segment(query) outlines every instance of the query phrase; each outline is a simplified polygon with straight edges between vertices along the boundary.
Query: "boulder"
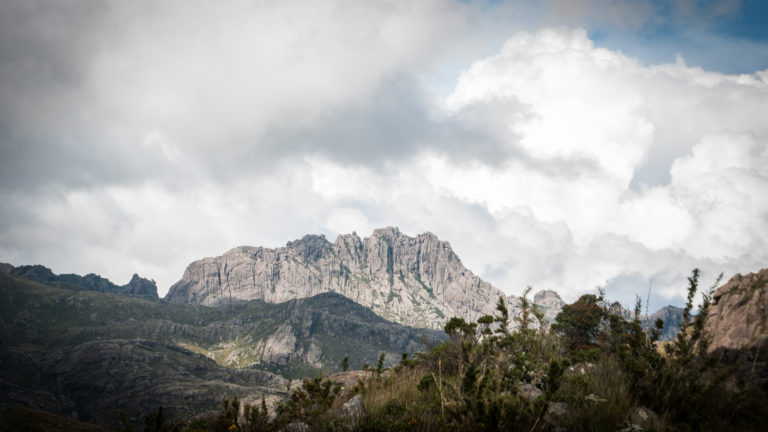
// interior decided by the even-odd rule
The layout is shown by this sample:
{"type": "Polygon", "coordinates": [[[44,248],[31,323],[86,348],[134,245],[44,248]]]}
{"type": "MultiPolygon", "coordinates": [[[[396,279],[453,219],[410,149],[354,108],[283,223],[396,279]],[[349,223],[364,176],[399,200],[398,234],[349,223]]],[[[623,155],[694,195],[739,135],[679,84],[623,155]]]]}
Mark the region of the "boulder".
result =
{"type": "Polygon", "coordinates": [[[343,405],[341,411],[342,417],[349,419],[354,423],[363,415],[364,411],[364,401],[360,395],[355,395],[343,405]]]}
{"type": "Polygon", "coordinates": [[[737,274],[715,291],[708,313],[705,329],[707,334],[711,339],[708,350],[712,351],[721,348],[735,350],[754,347],[763,344],[768,337],[768,269],[763,269],[758,272],[745,275],[737,274]]]}
{"type": "Polygon", "coordinates": [[[518,387],[518,393],[524,398],[529,401],[534,401],[540,397],[544,396],[544,392],[535,386],[531,384],[523,384],[518,387]]]}
{"type": "Polygon", "coordinates": [[[637,425],[645,429],[656,425],[658,421],[658,415],[650,409],[643,407],[635,407],[630,411],[629,420],[630,424],[637,425]]]}

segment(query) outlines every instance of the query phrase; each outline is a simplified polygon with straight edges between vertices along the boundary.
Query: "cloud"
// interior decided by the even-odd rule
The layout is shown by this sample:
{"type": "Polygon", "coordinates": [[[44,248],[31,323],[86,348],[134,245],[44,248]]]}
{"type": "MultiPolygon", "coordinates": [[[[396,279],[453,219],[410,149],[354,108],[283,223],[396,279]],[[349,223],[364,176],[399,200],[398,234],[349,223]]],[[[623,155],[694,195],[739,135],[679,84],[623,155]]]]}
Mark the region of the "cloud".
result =
{"type": "MultiPolygon", "coordinates": [[[[596,44],[583,29],[566,27],[507,34],[516,18],[490,16],[506,7],[442,2],[283,2],[279,4],[239,1],[218,5],[197,1],[173,3],[42,4],[18,2],[4,4],[0,32],[0,199],[0,259],[16,264],[43,263],[59,272],[100,273],[122,283],[134,272],[157,279],[161,293],[180,277],[187,263],[244,244],[274,247],[308,233],[368,235],[373,228],[392,224],[413,235],[428,230],[450,242],[467,267],[513,295],[527,286],[559,290],[569,301],[600,284],[625,303],[654,283],[655,304],[682,298],[685,275],[696,265],[712,273],[754,271],[768,262],[768,210],[765,203],[768,130],[768,70],[735,76],[688,65],[682,56],[670,63],[648,65],[626,53],[596,44]],[[426,78],[446,64],[456,65],[457,80],[447,98],[435,93],[426,78]],[[489,44],[503,28],[505,43],[487,54],[489,44]],[[471,31],[479,24],[496,25],[489,35],[471,31]]],[[[618,27],[649,28],[659,12],[627,9],[629,2],[581,2],[566,10],[522,10],[544,21],[569,22],[605,6],[618,27]]]]}
{"type": "MultiPolygon", "coordinates": [[[[766,193],[765,144],[768,132],[759,117],[768,105],[768,94],[762,72],[751,75],[725,75],[687,66],[684,61],[647,67],[617,52],[595,47],[583,31],[559,29],[532,34],[523,32],[509,39],[499,54],[475,62],[463,73],[445,106],[454,121],[486,104],[493,104],[505,127],[515,132],[508,137],[521,156],[512,156],[496,164],[461,161],[430,147],[395,172],[380,176],[361,168],[351,169],[330,161],[312,164],[318,192],[332,200],[358,200],[384,221],[394,221],[414,233],[427,228],[452,241],[469,265],[510,293],[525,285],[556,289],[571,298],[600,284],[614,290],[645,279],[634,288],[643,292],[652,279],[657,293],[667,299],[680,299],[684,293],[684,274],[697,265],[712,275],[763,268],[768,252],[759,242],[768,227],[768,211],[760,199],[766,193]],[[579,164],[587,159],[595,169],[551,173],[545,162],[554,157],[579,164]],[[667,174],[650,185],[636,180],[637,172],[647,165],[650,156],[667,174]],[[513,100],[507,113],[498,100],[513,100]],[[657,146],[663,156],[652,155],[657,146]]],[[[624,302],[631,302],[635,293],[618,292],[624,302]]]]}
{"type": "MultiPolygon", "coordinates": [[[[428,68],[452,51],[474,42],[460,39],[465,25],[466,9],[443,2],[382,2],[364,5],[345,1],[323,2],[287,1],[276,5],[242,0],[215,5],[200,0],[157,4],[115,2],[63,4],[12,2],[3,6],[2,47],[0,62],[0,145],[8,157],[2,161],[2,185],[16,190],[54,183],[81,186],[109,182],[120,184],[138,178],[171,180],[181,175],[219,176],[272,166],[272,160],[309,147],[341,156],[378,147],[364,144],[383,131],[349,132],[339,140],[335,129],[322,128],[329,116],[348,116],[360,110],[399,122],[407,119],[391,109],[408,108],[417,115],[421,112],[420,99],[387,101],[381,87],[418,68],[428,68]],[[300,131],[287,141],[274,140],[273,131],[300,131]],[[301,131],[319,133],[311,143],[301,131]],[[139,146],[140,142],[163,144],[139,146]]],[[[370,123],[361,128],[372,128],[369,115],[346,119],[370,123]]],[[[388,145],[410,141],[395,133],[388,145]]]]}

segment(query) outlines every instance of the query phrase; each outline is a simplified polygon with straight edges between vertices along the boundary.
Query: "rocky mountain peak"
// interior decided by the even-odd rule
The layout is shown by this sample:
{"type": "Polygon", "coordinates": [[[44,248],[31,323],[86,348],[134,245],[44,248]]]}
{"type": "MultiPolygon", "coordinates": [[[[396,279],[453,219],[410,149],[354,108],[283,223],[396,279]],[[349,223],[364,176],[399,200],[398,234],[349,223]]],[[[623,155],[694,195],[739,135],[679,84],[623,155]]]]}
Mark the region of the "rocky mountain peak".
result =
{"type": "Polygon", "coordinates": [[[561,298],[558,293],[552,290],[540,290],[535,293],[533,300],[533,303],[539,306],[543,309],[545,319],[549,321],[553,321],[557,315],[562,309],[565,303],[561,298]]]}
{"type": "Polygon", "coordinates": [[[23,265],[13,268],[9,273],[12,275],[27,279],[45,283],[55,281],[58,277],[48,268],[41,265],[23,265]]]}
{"type": "Polygon", "coordinates": [[[661,340],[672,340],[676,337],[683,320],[684,309],[672,305],[668,305],[655,312],[645,319],[643,321],[643,325],[649,329],[653,327],[657,319],[662,319],[664,323],[660,337],[661,340]]]}
{"type": "Polygon", "coordinates": [[[140,277],[138,274],[134,274],[128,284],[122,287],[127,293],[134,296],[149,297],[153,297],[157,298],[157,287],[155,281],[140,277]]]}
{"type": "Polygon", "coordinates": [[[333,245],[326,239],[324,235],[306,235],[298,240],[288,242],[286,247],[293,250],[295,254],[302,258],[303,261],[308,262],[313,262],[319,260],[327,254],[333,253],[333,245]]]}
{"type": "Polygon", "coordinates": [[[379,228],[374,230],[370,238],[380,238],[392,240],[395,240],[401,236],[401,233],[398,227],[385,227],[383,228],[379,228]]]}
{"type": "Polygon", "coordinates": [[[552,290],[538,290],[534,295],[533,301],[536,304],[543,306],[561,309],[565,304],[557,292],[552,290]]]}
{"type": "MultiPolygon", "coordinates": [[[[371,309],[381,317],[406,325],[440,329],[449,317],[458,316],[471,320],[494,312],[497,300],[503,293],[465,268],[449,244],[431,233],[424,233],[412,238],[394,227],[376,229],[370,237],[361,239],[356,233],[339,235],[333,244],[323,236],[308,235],[276,249],[241,247],[214,258],[207,258],[194,262],[188,266],[181,280],[172,286],[166,298],[171,302],[217,305],[235,301],[256,299],[274,303],[311,296],[325,292],[335,292],[371,309]]],[[[509,296],[508,301],[513,309],[517,303],[516,298],[509,296]]]]}

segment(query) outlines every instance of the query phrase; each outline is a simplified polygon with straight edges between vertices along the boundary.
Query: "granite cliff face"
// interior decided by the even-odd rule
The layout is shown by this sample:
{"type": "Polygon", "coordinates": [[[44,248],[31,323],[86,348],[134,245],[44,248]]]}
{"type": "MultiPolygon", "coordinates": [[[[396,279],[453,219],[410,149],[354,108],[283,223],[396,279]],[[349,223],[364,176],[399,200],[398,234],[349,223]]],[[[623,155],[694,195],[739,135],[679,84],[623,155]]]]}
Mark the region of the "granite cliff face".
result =
{"type": "Polygon", "coordinates": [[[709,310],[705,330],[711,338],[709,347],[710,351],[720,348],[736,350],[764,345],[768,342],[768,269],[763,269],[756,273],[750,273],[746,275],[736,274],[725,284],[716,290],[709,310]]]}
{"type": "Polygon", "coordinates": [[[538,305],[544,313],[544,316],[548,321],[553,322],[558,314],[562,309],[565,303],[555,291],[549,290],[542,290],[535,293],[533,300],[534,304],[538,305]]]}
{"type": "Polygon", "coordinates": [[[396,228],[382,228],[374,231],[370,237],[362,239],[355,233],[339,236],[333,244],[323,236],[309,235],[276,249],[243,246],[231,250],[219,257],[202,259],[189,265],[180,281],[171,287],[166,298],[169,302],[214,305],[230,304],[236,301],[256,299],[272,303],[313,296],[325,292],[338,293],[370,309],[383,318],[414,327],[441,329],[449,317],[458,316],[473,321],[485,314],[493,314],[499,297],[504,296],[513,314],[518,302],[516,297],[509,297],[465,268],[448,243],[429,233],[411,237],[403,234],[396,228]]]}

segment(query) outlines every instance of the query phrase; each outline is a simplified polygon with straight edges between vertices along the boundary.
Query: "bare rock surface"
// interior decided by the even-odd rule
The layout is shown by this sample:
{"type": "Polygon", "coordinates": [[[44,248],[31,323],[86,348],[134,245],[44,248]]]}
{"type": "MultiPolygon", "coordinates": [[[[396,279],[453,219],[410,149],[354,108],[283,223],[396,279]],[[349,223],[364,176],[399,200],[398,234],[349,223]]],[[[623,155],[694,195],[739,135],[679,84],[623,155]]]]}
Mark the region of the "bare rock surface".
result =
{"type": "Polygon", "coordinates": [[[534,304],[538,305],[544,313],[544,316],[548,321],[553,322],[558,313],[561,311],[565,303],[555,291],[551,290],[541,290],[536,292],[533,299],[534,304]]]}
{"type": "Polygon", "coordinates": [[[745,275],[738,274],[734,276],[725,284],[716,290],[709,310],[705,330],[711,338],[709,347],[710,351],[720,348],[735,349],[747,348],[762,345],[768,338],[768,269],[763,269],[758,272],[745,275]]]}
{"type": "Polygon", "coordinates": [[[518,389],[520,395],[527,400],[532,401],[542,396],[544,396],[544,392],[537,387],[531,384],[521,384],[518,389]]]}
{"type": "Polygon", "coordinates": [[[352,424],[356,424],[358,420],[364,413],[364,401],[360,395],[356,395],[343,404],[341,411],[342,411],[342,416],[352,422],[352,424]]]}
{"type": "Polygon", "coordinates": [[[376,229],[370,237],[361,239],[356,233],[341,235],[332,244],[323,236],[309,235],[276,249],[243,246],[230,250],[220,257],[199,259],[188,266],[181,280],[171,287],[166,299],[172,302],[217,305],[256,299],[272,303],[313,296],[325,292],[336,292],[370,309],[383,318],[414,327],[441,329],[449,317],[457,316],[473,321],[485,314],[493,314],[499,297],[504,296],[513,313],[518,304],[517,297],[506,297],[503,292],[466,269],[448,243],[440,240],[431,232],[412,237],[402,234],[398,228],[376,229]]]}

